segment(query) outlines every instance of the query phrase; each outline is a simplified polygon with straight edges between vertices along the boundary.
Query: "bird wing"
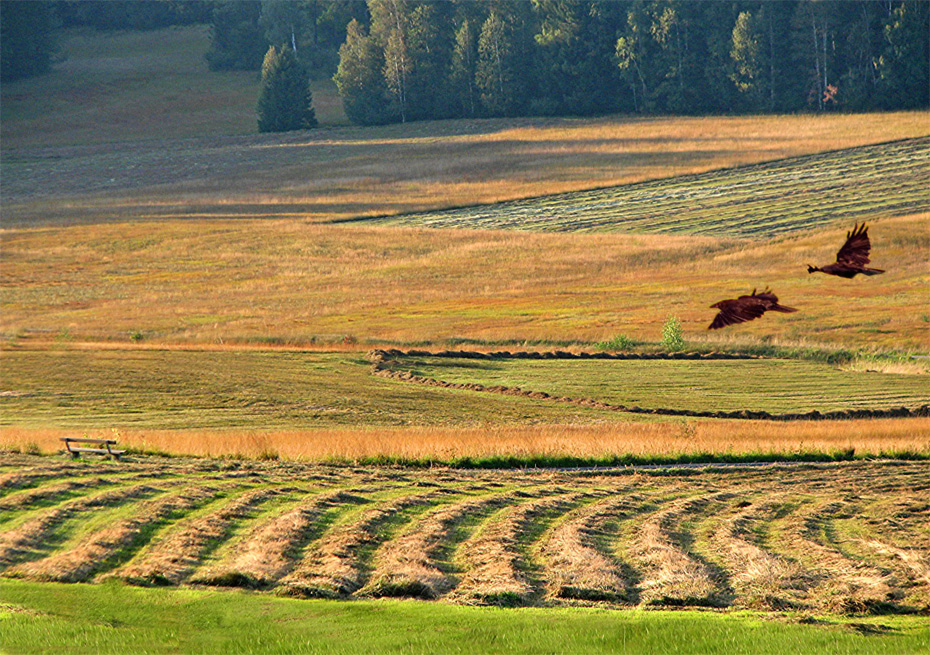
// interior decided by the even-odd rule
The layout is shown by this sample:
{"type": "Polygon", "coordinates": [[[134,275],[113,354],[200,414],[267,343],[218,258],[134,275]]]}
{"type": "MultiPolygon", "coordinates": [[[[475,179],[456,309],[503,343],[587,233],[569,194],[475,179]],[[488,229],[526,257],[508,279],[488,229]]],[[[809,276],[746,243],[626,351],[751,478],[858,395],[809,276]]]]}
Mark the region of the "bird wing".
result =
{"type": "Polygon", "coordinates": [[[720,311],[714,319],[708,329],[717,329],[730,325],[750,321],[763,315],[767,307],[754,296],[742,296],[737,299],[724,301],[718,304],[720,311]]]}
{"type": "Polygon", "coordinates": [[[871,246],[865,223],[861,226],[856,225],[853,230],[847,233],[847,240],[838,252],[836,257],[837,263],[855,267],[862,267],[870,262],[869,254],[871,246]]]}

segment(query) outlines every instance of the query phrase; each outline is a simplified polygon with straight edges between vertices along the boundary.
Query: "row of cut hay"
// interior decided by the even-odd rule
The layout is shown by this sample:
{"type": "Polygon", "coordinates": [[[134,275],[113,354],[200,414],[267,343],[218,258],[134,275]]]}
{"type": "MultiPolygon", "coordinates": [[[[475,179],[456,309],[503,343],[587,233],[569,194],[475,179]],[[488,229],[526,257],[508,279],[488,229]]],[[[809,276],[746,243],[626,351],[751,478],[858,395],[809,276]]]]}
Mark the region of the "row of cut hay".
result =
{"type": "MultiPolygon", "coordinates": [[[[790,422],[743,420],[695,420],[684,418],[646,423],[617,421],[592,425],[558,424],[524,426],[369,428],[264,431],[224,430],[121,430],[120,446],[182,455],[209,456],[227,455],[256,458],[271,454],[282,459],[302,461],[370,461],[384,459],[412,462],[452,462],[466,458],[571,458],[594,460],[626,456],[643,459],[684,457],[702,454],[712,457],[795,457],[802,453],[852,452],[860,456],[878,456],[884,453],[913,453],[930,457],[930,418],[838,420],[790,422]]],[[[3,428],[0,432],[0,447],[33,442],[45,453],[59,450],[59,438],[73,431],[50,429],[3,428]]],[[[24,478],[15,484],[30,484],[24,478]]]]}
{"type": "Polygon", "coordinates": [[[755,530],[767,524],[779,510],[783,509],[785,501],[783,496],[776,493],[759,500],[743,501],[747,506],[722,522],[712,535],[715,550],[728,573],[738,606],[754,609],[773,610],[795,609],[801,607],[805,590],[810,586],[811,580],[806,571],[795,561],[768,550],[759,545],[755,530]]]}
{"type": "MultiPolygon", "coordinates": [[[[21,488],[33,486],[47,480],[53,480],[70,473],[77,472],[83,475],[100,474],[113,471],[110,467],[100,466],[91,468],[77,464],[65,463],[57,463],[46,467],[26,467],[0,475],[0,496],[21,488]]],[[[55,445],[56,449],[60,446],[60,441],[55,445]]]]}
{"type": "Polygon", "coordinates": [[[374,569],[368,582],[360,593],[377,597],[406,596],[428,599],[438,598],[452,589],[454,582],[439,562],[441,551],[449,547],[449,541],[456,526],[466,519],[481,516],[488,512],[501,507],[511,500],[510,495],[505,493],[451,503],[429,513],[415,524],[413,528],[382,545],[376,554],[374,569]]]}
{"type": "Polygon", "coordinates": [[[540,595],[540,584],[529,571],[530,565],[521,542],[522,536],[533,523],[554,513],[563,513],[588,496],[592,492],[567,492],[561,489],[554,489],[545,497],[505,508],[485,524],[459,548],[459,562],[464,570],[458,585],[448,597],[466,603],[500,605],[520,605],[529,603],[540,595]]]}
{"type": "MultiPolygon", "coordinates": [[[[896,546],[892,518],[899,515],[908,540],[926,532],[927,505],[917,490],[929,481],[925,465],[858,463],[840,466],[812,465],[681,474],[664,471],[631,475],[591,471],[578,473],[376,469],[342,473],[343,487],[307,493],[294,487],[254,486],[255,475],[274,470],[283,478],[313,477],[314,467],[263,463],[227,470],[232,477],[221,483],[223,471],[200,467],[201,477],[178,493],[140,483],[102,492],[88,487],[87,495],[24,515],[11,530],[0,531],[0,563],[17,564],[7,573],[39,579],[86,580],[100,572],[141,584],[207,583],[265,587],[300,596],[353,596],[403,595],[460,602],[509,605],[577,599],[648,605],[709,605],[784,610],[859,612],[927,610],[930,550],[925,541],[896,546]],[[161,496],[128,506],[108,526],[54,547],[62,538],[56,527],[86,514],[95,525],[116,505],[157,493],[161,496]],[[252,517],[263,502],[285,500],[285,505],[252,517]],[[837,498],[866,498],[860,506],[837,498]],[[817,504],[803,505],[813,494],[822,500],[817,504]],[[210,555],[221,544],[222,560],[210,555]],[[350,506],[371,503],[356,514],[350,506]],[[202,508],[185,520],[184,513],[202,508]]],[[[139,475],[158,466],[128,463],[127,471],[139,475]]]]}
{"type": "Polygon", "coordinates": [[[30,507],[35,505],[71,495],[78,491],[86,492],[92,489],[114,484],[112,480],[100,476],[74,480],[66,480],[20,491],[0,498],[0,512],[9,512],[30,507]]]}
{"type": "Polygon", "coordinates": [[[23,563],[9,569],[8,573],[13,576],[42,581],[71,582],[86,581],[99,571],[104,570],[116,559],[128,553],[142,541],[154,526],[174,519],[216,496],[219,491],[216,487],[201,485],[189,485],[176,493],[143,502],[134,507],[130,516],[85,537],[74,547],[39,560],[23,563]]]}
{"type": "Polygon", "coordinates": [[[225,538],[235,522],[245,517],[257,507],[281,492],[277,489],[261,488],[249,490],[228,502],[216,511],[183,523],[135,559],[111,574],[132,584],[143,585],[163,584],[176,585],[185,579],[199,564],[206,553],[225,538]]]}
{"type": "Polygon", "coordinates": [[[620,520],[641,510],[644,497],[636,493],[629,496],[617,497],[613,496],[571,511],[549,534],[538,550],[544,561],[547,595],[554,598],[589,600],[607,600],[616,602],[635,603],[635,584],[622,562],[599,546],[599,538],[609,536],[605,529],[606,524],[620,520]]]}
{"type": "Polygon", "coordinates": [[[715,606],[726,605],[725,592],[716,582],[706,563],[697,558],[686,542],[687,535],[678,529],[679,524],[690,519],[699,512],[710,512],[725,501],[733,497],[733,492],[720,492],[708,495],[703,494],[696,498],[685,498],[672,501],[665,507],[647,516],[634,533],[626,553],[641,577],[637,589],[640,602],[649,605],[688,606],[715,606]]]}
{"type": "Polygon", "coordinates": [[[779,549],[789,554],[804,566],[813,577],[806,601],[826,611],[837,613],[881,612],[891,607],[896,599],[896,594],[892,587],[898,584],[887,572],[876,568],[863,561],[852,559],[832,545],[826,544],[825,523],[844,513],[856,510],[845,501],[827,500],[815,502],[790,514],[778,523],[780,529],[776,537],[779,549]]]}
{"type": "Polygon", "coordinates": [[[294,506],[289,506],[275,515],[261,522],[233,544],[231,549],[221,561],[196,571],[191,578],[191,582],[221,586],[235,586],[258,588],[270,586],[291,570],[298,560],[301,551],[311,539],[317,535],[321,518],[331,508],[345,504],[366,502],[364,498],[356,495],[360,490],[354,489],[350,491],[336,490],[310,494],[294,506]]]}
{"type": "Polygon", "coordinates": [[[42,549],[56,529],[69,518],[104,507],[111,507],[132,500],[164,491],[148,484],[142,483],[74,499],[41,512],[36,516],[31,516],[20,525],[0,532],[0,571],[42,549]]]}
{"type": "Polygon", "coordinates": [[[353,593],[364,585],[366,573],[364,564],[361,560],[361,552],[366,546],[375,545],[385,540],[384,525],[400,513],[415,507],[423,507],[433,504],[449,491],[440,489],[403,496],[383,502],[372,508],[362,511],[359,517],[335,527],[327,532],[318,540],[312,543],[297,567],[279,581],[277,590],[284,595],[304,597],[338,597],[353,593]]]}

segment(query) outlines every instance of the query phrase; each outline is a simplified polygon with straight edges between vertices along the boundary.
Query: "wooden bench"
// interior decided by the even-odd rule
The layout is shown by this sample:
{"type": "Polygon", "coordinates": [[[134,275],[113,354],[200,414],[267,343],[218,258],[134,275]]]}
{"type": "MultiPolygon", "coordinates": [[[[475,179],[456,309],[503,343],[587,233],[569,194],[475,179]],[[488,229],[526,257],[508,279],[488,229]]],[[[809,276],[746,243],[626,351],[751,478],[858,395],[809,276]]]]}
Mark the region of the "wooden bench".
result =
{"type": "Polygon", "coordinates": [[[62,437],[61,440],[65,442],[66,448],[69,454],[74,458],[79,457],[81,453],[92,453],[104,455],[118,460],[126,451],[112,448],[117,442],[115,439],[102,439],[67,437],[62,437]],[[72,446],[72,443],[79,443],[96,444],[97,447],[72,446]]]}

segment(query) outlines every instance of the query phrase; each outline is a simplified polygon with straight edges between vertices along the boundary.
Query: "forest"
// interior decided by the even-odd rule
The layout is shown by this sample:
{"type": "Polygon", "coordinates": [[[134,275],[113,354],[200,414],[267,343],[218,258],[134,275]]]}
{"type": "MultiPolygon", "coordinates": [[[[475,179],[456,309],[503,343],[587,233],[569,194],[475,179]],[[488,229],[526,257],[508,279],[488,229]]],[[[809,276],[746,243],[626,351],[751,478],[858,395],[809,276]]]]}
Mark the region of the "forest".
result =
{"type": "MultiPolygon", "coordinates": [[[[930,3],[914,0],[800,0],[704,2],[669,0],[267,0],[199,2],[165,0],[153,2],[55,2],[3,3],[3,80],[7,81],[47,71],[55,59],[54,33],[62,28],[143,29],[195,22],[210,22],[212,43],[207,58],[212,70],[260,70],[270,48],[289,51],[300,65],[284,67],[308,78],[334,78],[349,120],[364,125],[431,119],[526,115],[579,116],[619,113],[693,115],[731,113],[768,113],[910,109],[930,106],[930,3]]],[[[305,91],[297,91],[292,103],[307,102],[305,91]]]]}

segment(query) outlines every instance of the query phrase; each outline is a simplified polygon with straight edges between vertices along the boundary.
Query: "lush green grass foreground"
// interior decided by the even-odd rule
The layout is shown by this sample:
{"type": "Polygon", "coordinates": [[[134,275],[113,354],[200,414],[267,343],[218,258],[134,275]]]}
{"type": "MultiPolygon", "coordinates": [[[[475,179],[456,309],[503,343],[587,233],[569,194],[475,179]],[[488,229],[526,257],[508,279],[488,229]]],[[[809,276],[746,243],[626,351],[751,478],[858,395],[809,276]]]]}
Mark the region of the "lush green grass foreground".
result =
{"type": "Polygon", "coordinates": [[[930,629],[925,618],[901,616],[795,622],[790,619],[764,620],[754,614],[681,611],[616,611],[590,608],[516,609],[459,606],[413,601],[352,601],[296,600],[244,592],[129,588],[115,583],[99,585],[70,585],[2,580],[0,590],[0,653],[171,653],[395,653],[888,653],[924,653],[930,645],[930,629]]]}

